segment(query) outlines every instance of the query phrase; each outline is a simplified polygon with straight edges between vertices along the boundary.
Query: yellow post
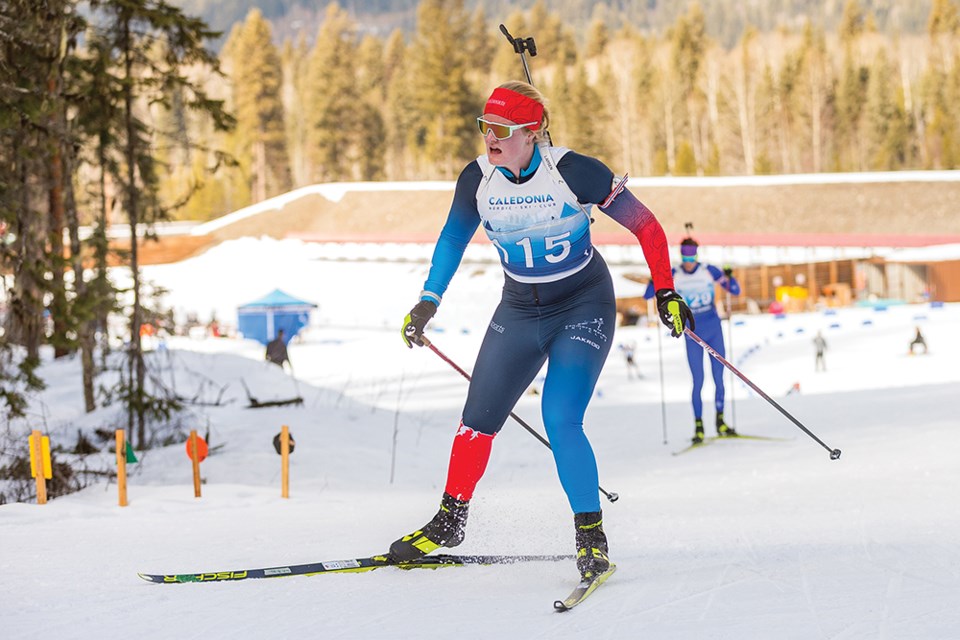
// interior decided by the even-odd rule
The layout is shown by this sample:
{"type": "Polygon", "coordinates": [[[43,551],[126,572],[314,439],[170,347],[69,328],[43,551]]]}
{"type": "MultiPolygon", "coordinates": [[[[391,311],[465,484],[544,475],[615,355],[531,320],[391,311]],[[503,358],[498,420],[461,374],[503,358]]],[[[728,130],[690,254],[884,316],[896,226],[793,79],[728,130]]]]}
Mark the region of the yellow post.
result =
{"type": "Polygon", "coordinates": [[[288,426],[282,425],[281,435],[282,479],[282,498],[289,498],[289,449],[290,439],[288,426]]]}
{"type": "Polygon", "coordinates": [[[195,497],[197,498],[201,497],[201,489],[200,466],[198,450],[198,436],[196,430],[192,430],[190,436],[190,446],[192,462],[195,497]]]}
{"type": "Polygon", "coordinates": [[[37,504],[44,504],[47,502],[46,481],[46,469],[47,465],[44,464],[43,447],[43,438],[40,430],[33,430],[30,437],[31,469],[36,480],[37,496],[37,504]]]}
{"type": "Polygon", "coordinates": [[[115,432],[116,452],[118,473],[117,477],[118,481],[118,503],[121,508],[127,506],[127,489],[125,432],[118,428],[115,432]]]}

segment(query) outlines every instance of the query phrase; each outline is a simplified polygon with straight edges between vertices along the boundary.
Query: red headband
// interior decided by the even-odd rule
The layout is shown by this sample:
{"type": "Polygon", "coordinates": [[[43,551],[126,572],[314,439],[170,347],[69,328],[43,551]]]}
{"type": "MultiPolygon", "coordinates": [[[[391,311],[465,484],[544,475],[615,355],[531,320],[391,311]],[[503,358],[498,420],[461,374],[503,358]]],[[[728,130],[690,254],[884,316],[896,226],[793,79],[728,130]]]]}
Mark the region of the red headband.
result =
{"type": "Polygon", "coordinates": [[[517,124],[535,123],[534,129],[538,128],[542,122],[544,105],[517,92],[500,87],[494,90],[487,102],[484,109],[484,114],[498,115],[517,124]]]}

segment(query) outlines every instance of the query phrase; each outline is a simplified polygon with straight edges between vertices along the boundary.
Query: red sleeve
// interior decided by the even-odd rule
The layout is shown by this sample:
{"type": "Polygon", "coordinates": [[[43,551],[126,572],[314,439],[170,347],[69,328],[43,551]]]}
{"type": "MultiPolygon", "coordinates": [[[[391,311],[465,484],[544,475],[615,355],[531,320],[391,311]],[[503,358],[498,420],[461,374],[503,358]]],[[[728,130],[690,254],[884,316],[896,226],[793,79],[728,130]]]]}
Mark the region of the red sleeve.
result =
{"type": "Polygon", "coordinates": [[[667,240],[661,225],[653,213],[628,190],[624,190],[605,208],[600,208],[609,216],[632,232],[637,238],[641,246],[647,263],[650,269],[655,290],[664,289],[675,289],[669,256],[667,240]]]}

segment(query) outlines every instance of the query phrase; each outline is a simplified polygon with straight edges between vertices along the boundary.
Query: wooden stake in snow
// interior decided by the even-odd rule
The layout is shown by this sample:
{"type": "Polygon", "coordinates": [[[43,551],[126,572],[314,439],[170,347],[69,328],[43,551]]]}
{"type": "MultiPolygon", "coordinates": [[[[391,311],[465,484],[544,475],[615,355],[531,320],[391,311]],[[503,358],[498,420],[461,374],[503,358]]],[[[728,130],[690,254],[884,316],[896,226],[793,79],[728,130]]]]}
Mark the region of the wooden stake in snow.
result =
{"type": "Polygon", "coordinates": [[[290,437],[288,425],[283,425],[281,431],[281,436],[280,440],[281,448],[282,470],[281,478],[282,482],[282,490],[281,492],[282,498],[289,498],[289,469],[290,437]]]}
{"type": "Polygon", "coordinates": [[[126,456],[125,433],[123,429],[116,429],[115,434],[117,469],[118,497],[118,503],[121,508],[127,506],[127,487],[126,464],[126,456]]]}
{"type": "Polygon", "coordinates": [[[196,430],[192,430],[186,446],[187,454],[192,460],[194,488],[196,498],[201,498],[201,493],[200,462],[205,459],[208,453],[208,447],[206,441],[197,434],[196,430]]]}
{"type": "Polygon", "coordinates": [[[50,449],[49,438],[42,435],[39,430],[33,430],[29,440],[30,457],[31,465],[31,473],[36,480],[37,496],[37,504],[44,504],[47,502],[46,479],[52,479],[52,467],[50,457],[50,449]]]}

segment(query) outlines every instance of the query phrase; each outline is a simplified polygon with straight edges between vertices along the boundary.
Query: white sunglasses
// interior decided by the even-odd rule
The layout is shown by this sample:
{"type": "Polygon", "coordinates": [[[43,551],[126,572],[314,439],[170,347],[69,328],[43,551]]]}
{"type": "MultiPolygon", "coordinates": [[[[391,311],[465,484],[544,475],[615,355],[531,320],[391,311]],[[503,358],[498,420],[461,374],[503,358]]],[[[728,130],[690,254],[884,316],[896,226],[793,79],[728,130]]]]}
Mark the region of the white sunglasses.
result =
{"type": "Polygon", "coordinates": [[[480,133],[485,137],[491,130],[497,140],[504,140],[510,138],[516,130],[527,127],[537,125],[536,121],[523,124],[508,125],[486,121],[482,117],[478,117],[477,120],[480,133]]]}

